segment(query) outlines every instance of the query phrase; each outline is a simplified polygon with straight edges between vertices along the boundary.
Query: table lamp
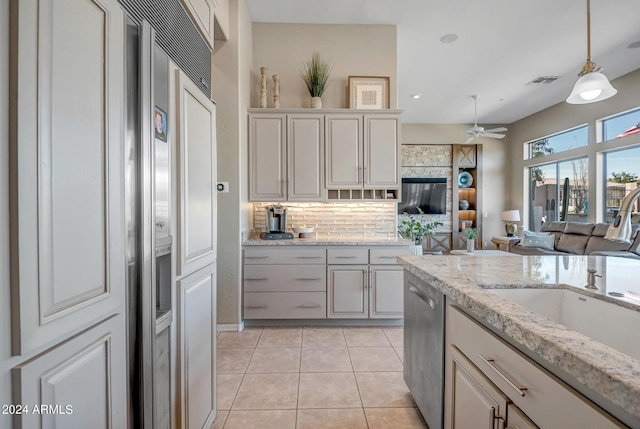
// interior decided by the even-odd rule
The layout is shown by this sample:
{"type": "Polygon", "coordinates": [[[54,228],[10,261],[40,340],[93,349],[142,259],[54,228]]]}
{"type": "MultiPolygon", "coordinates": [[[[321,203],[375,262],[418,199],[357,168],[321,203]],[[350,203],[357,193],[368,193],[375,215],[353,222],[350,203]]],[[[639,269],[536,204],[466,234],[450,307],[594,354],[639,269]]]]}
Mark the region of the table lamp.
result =
{"type": "Polygon", "coordinates": [[[508,237],[513,237],[517,230],[517,226],[514,222],[520,221],[520,215],[519,210],[507,210],[502,212],[502,220],[506,222],[505,229],[508,237]]]}

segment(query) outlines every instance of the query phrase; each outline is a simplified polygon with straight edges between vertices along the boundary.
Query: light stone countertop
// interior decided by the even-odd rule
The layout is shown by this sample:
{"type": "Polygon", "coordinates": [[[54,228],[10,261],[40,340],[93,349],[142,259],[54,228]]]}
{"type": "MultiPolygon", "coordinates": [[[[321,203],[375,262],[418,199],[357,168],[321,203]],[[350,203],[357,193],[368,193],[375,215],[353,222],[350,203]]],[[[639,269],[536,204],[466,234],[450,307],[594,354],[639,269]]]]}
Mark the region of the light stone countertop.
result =
{"type": "MultiPolygon", "coordinates": [[[[640,423],[640,360],[625,354],[490,292],[485,289],[537,287],[572,289],[640,312],[640,284],[638,277],[640,261],[623,258],[595,256],[524,256],[520,258],[505,258],[493,256],[404,256],[399,259],[404,268],[437,289],[484,324],[491,327],[510,343],[588,396],[591,390],[613,405],[612,414],[616,415],[615,409],[620,409],[640,423]],[[595,282],[601,289],[593,292],[583,288],[587,281],[587,268],[594,268],[604,276],[595,282]],[[626,298],[614,298],[608,295],[611,291],[626,293],[626,298]],[[577,388],[575,381],[587,389],[577,388]]],[[[624,326],[619,328],[636,331],[640,342],[640,326],[624,326]]]]}
{"type": "Polygon", "coordinates": [[[259,235],[255,235],[243,241],[241,245],[248,246],[305,246],[309,245],[314,246],[346,246],[407,246],[414,245],[412,241],[400,238],[362,237],[331,237],[309,238],[299,238],[279,240],[266,240],[260,239],[259,235]]]}

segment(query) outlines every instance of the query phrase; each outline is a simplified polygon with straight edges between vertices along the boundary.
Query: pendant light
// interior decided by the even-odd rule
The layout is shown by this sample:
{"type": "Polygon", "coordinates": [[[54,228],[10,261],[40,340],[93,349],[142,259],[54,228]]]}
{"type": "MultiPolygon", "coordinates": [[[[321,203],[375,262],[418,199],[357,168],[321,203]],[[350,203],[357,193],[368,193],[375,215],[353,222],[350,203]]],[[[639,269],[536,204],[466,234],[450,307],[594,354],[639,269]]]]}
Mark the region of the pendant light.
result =
{"type": "Polygon", "coordinates": [[[574,104],[584,104],[598,102],[609,98],[615,95],[617,91],[610,83],[604,74],[601,73],[602,68],[597,68],[595,63],[591,62],[590,39],[590,0],[587,0],[587,60],[581,71],[578,75],[580,77],[576,82],[571,93],[566,100],[567,103],[574,104]]]}

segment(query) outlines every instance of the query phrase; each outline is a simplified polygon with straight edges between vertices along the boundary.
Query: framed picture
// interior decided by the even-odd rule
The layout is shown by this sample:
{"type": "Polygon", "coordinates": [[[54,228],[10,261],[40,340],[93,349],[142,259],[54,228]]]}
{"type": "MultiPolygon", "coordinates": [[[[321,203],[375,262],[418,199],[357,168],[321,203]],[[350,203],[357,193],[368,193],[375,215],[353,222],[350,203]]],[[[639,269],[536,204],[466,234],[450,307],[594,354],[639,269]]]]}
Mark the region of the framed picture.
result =
{"type": "Polygon", "coordinates": [[[161,140],[165,142],[167,141],[167,115],[164,111],[157,107],[155,107],[154,122],[155,138],[161,140]]]}
{"type": "Polygon", "coordinates": [[[349,94],[349,107],[353,109],[389,109],[390,99],[389,89],[390,83],[389,77],[385,77],[349,76],[348,80],[349,94]]]}

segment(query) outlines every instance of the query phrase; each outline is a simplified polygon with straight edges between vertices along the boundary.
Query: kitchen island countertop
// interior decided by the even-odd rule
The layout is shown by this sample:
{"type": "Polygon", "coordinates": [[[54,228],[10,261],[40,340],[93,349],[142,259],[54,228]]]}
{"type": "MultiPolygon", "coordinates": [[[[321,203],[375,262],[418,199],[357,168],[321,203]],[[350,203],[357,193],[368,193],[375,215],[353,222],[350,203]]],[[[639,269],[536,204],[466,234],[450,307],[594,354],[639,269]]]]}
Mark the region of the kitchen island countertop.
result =
{"type": "MultiPolygon", "coordinates": [[[[640,262],[624,258],[593,256],[526,256],[519,258],[504,258],[493,256],[479,256],[472,258],[461,256],[403,256],[398,259],[406,270],[442,292],[453,302],[549,370],[573,385],[575,381],[586,388],[582,393],[593,392],[640,423],[640,360],[603,344],[494,294],[487,290],[493,288],[515,288],[538,287],[571,289],[640,312],[640,285],[637,280],[637,274],[640,270],[640,262]],[[597,282],[600,289],[596,291],[585,290],[583,286],[587,283],[587,268],[595,268],[603,277],[597,282]],[[611,298],[610,292],[625,293],[625,298],[611,298]]],[[[619,328],[639,332],[637,326],[625,326],[619,328]]]]}

